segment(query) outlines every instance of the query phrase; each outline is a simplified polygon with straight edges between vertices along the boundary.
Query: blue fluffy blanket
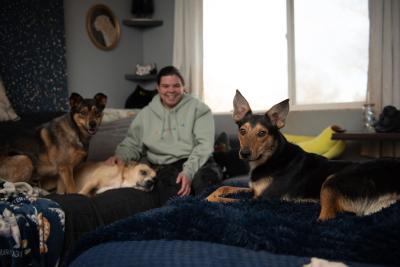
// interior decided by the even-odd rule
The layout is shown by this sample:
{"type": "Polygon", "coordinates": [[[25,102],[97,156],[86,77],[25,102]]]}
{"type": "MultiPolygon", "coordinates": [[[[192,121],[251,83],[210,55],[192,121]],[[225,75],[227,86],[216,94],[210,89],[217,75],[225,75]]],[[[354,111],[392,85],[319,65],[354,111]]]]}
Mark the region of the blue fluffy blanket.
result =
{"type": "Polygon", "coordinates": [[[247,195],[240,202],[229,204],[209,203],[200,198],[190,197],[173,199],[164,207],[141,213],[102,228],[85,236],[71,254],[69,260],[73,260],[84,251],[98,244],[111,241],[132,240],[155,240],[160,239],[175,240],[192,240],[213,242],[243,247],[258,250],[264,250],[276,253],[303,256],[313,256],[335,260],[400,265],[400,202],[371,216],[359,217],[352,214],[341,213],[336,219],[325,222],[318,222],[319,205],[315,203],[293,203],[276,200],[268,200],[258,201],[250,200],[247,195]]]}

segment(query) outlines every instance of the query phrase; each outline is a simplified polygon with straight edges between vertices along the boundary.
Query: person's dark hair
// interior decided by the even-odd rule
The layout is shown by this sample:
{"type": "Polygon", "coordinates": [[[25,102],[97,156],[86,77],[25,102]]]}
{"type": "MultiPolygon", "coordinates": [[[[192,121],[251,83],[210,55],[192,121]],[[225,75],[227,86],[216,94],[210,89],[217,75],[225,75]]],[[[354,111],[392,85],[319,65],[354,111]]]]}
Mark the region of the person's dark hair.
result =
{"type": "Polygon", "coordinates": [[[184,87],[185,83],[184,79],[183,77],[177,68],[173,66],[166,66],[159,71],[157,75],[157,84],[160,85],[161,78],[164,76],[169,76],[174,75],[178,76],[181,81],[181,82],[184,87]]]}

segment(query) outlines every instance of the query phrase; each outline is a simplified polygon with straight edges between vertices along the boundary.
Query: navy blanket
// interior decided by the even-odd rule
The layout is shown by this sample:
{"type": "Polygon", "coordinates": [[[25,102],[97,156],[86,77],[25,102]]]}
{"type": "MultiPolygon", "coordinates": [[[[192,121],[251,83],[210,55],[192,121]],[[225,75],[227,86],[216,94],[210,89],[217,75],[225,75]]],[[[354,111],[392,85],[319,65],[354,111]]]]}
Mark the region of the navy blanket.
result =
{"type": "Polygon", "coordinates": [[[205,241],[243,247],[258,250],[266,250],[274,253],[301,256],[311,256],[340,261],[354,261],[379,264],[400,265],[400,202],[373,215],[361,217],[346,213],[339,214],[337,218],[326,222],[318,222],[319,205],[315,203],[294,203],[277,200],[270,200],[254,201],[247,198],[235,203],[229,204],[209,203],[202,199],[193,197],[173,199],[164,207],[137,214],[131,217],[101,228],[83,237],[70,256],[69,261],[71,261],[87,249],[98,244],[112,241],[141,240],[188,240],[205,241]]]}
{"type": "Polygon", "coordinates": [[[63,248],[64,226],[65,219],[64,213],[60,208],[58,204],[48,199],[40,198],[40,190],[32,187],[26,183],[10,183],[0,179],[0,266],[11,266],[15,267],[36,266],[56,266],[63,248]]]}

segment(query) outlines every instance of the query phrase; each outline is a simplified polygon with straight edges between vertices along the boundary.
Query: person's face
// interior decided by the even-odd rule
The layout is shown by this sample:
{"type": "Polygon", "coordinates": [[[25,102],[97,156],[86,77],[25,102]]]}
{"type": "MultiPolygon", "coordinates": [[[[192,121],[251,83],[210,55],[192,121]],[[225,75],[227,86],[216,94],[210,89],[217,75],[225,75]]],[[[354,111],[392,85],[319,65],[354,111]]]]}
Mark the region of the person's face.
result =
{"type": "Polygon", "coordinates": [[[168,75],[170,76],[165,76],[161,77],[159,85],[157,85],[157,89],[161,99],[163,105],[168,108],[172,108],[176,106],[181,100],[183,96],[184,90],[184,88],[181,81],[179,77],[175,75],[168,75]]]}

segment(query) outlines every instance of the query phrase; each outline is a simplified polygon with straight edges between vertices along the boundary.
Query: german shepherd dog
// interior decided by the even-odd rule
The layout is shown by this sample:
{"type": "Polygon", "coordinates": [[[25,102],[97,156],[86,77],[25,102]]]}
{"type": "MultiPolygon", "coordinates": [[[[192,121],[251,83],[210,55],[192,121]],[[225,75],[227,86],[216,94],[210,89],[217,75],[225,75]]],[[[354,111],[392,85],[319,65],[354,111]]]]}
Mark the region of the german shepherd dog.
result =
{"type": "MultiPolygon", "coordinates": [[[[44,184],[56,184],[57,189],[57,193],[76,193],[76,186],[73,177],[73,168],[87,158],[88,147],[90,139],[96,132],[101,122],[107,98],[104,94],[100,93],[96,94],[93,99],[85,99],[77,93],[72,93],[69,98],[70,112],[41,125],[34,129],[22,132],[13,137],[5,143],[0,144],[0,176],[11,182],[32,182],[37,181],[44,184]],[[56,178],[56,182],[52,179],[56,178]]],[[[44,189],[49,189],[44,186],[44,189]]]]}
{"type": "Polygon", "coordinates": [[[284,127],[286,118],[289,111],[289,99],[285,100],[275,105],[263,115],[253,115],[251,109],[245,98],[237,91],[234,100],[234,110],[233,117],[239,128],[240,149],[239,154],[240,158],[249,162],[250,168],[250,177],[249,188],[244,188],[224,186],[219,188],[208,196],[207,200],[214,202],[231,202],[236,200],[228,198],[227,194],[242,192],[251,192],[256,199],[275,198],[297,201],[320,201],[321,208],[319,216],[320,222],[336,217],[337,212],[352,212],[358,215],[367,215],[378,211],[396,202],[400,197],[400,161],[387,159],[383,160],[374,160],[363,162],[357,162],[329,160],[321,156],[303,151],[299,146],[288,142],[279,130],[284,127]]]}

